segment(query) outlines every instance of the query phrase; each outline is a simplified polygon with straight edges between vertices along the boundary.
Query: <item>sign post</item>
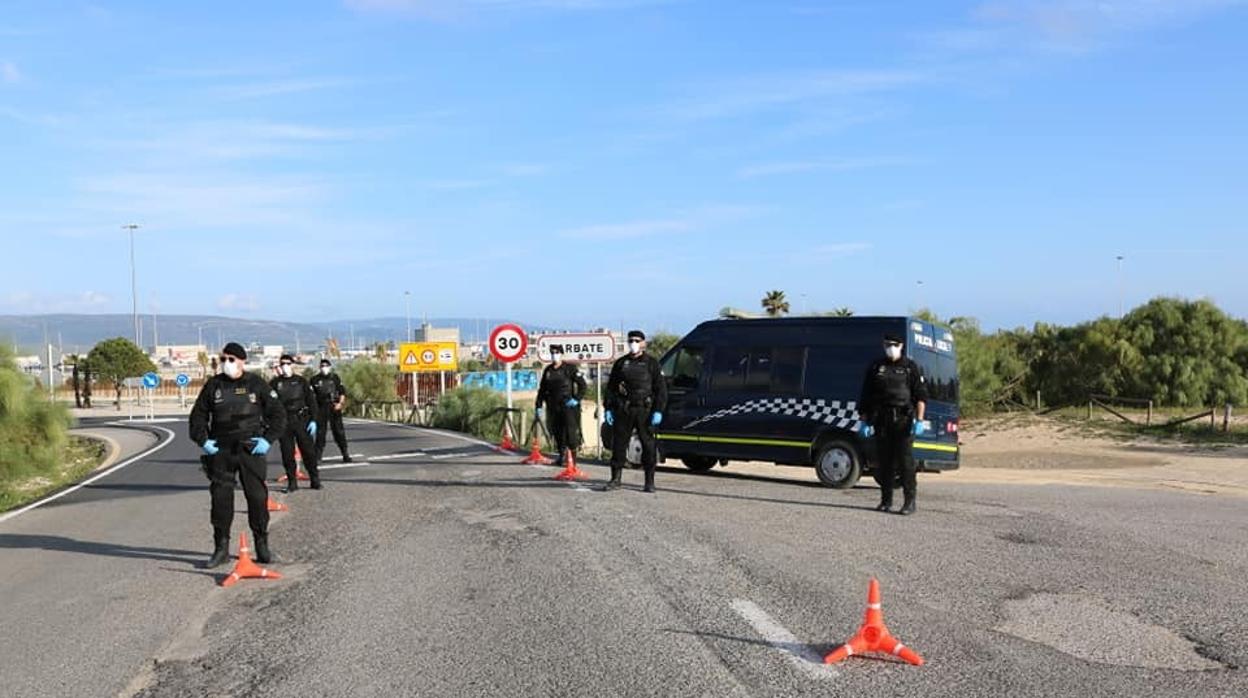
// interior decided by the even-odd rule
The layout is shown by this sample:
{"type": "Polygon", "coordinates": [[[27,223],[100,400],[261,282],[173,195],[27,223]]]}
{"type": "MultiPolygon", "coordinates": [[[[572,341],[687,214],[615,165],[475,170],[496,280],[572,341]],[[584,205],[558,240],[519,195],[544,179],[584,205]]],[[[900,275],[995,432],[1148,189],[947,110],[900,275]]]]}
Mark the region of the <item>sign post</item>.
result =
{"type": "Polygon", "coordinates": [[[419,406],[419,373],[429,373],[436,372],[444,375],[445,371],[458,371],[458,345],[454,342],[403,342],[399,349],[399,367],[402,372],[411,374],[411,389],[410,394],[413,406],[419,406]]]}
{"type": "Polygon", "coordinates": [[[147,372],[142,378],[142,385],[147,393],[147,402],[146,419],[151,422],[154,418],[154,394],[155,390],[160,384],[161,380],[159,375],[154,372],[147,372]]]}
{"type": "Polygon", "coordinates": [[[528,341],[527,334],[519,326],[512,324],[506,324],[496,327],[491,333],[489,339],[490,351],[493,356],[505,365],[507,418],[504,422],[507,442],[514,435],[510,433],[511,427],[511,411],[513,407],[513,395],[512,364],[526,356],[528,348],[528,341]]]}
{"type": "Polygon", "coordinates": [[[186,407],[186,389],[190,382],[190,377],[186,374],[178,374],[175,379],[176,384],[179,390],[179,394],[180,404],[183,409],[186,407]]]}

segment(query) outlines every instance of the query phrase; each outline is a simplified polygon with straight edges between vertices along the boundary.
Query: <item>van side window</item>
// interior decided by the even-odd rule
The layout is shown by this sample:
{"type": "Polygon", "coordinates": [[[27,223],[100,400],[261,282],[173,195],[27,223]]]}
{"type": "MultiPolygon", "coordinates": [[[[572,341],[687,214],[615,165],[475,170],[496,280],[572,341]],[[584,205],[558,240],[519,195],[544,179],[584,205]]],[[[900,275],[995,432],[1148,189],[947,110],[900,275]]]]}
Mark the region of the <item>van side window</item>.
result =
{"type": "Polygon", "coordinates": [[[770,391],[773,363],[771,350],[766,348],[755,348],[750,351],[749,367],[745,383],[745,390],[751,392],[758,392],[765,393],[770,391]]]}
{"type": "Polygon", "coordinates": [[[717,391],[739,391],[744,388],[745,380],[749,365],[749,349],[726,347],[720,346],[715,348],[712,364],[712,372],[711,389],[717,391]]]}
{"type": "Polygon", "coordinates": [[[805,360],[805,347],[780,347],[772,350],[771,354],[772,358],[770,391],[775,394],[797,394],[801,391],[805,360]]]}
{"type": "Polygon", "coordinates": [[[689,390],[696,390],[700,383],[704,362],[704,352],[703,348],[683,347],[675,353],[663,368],[664,372],[671,380],[671,387],[689,390]]]}

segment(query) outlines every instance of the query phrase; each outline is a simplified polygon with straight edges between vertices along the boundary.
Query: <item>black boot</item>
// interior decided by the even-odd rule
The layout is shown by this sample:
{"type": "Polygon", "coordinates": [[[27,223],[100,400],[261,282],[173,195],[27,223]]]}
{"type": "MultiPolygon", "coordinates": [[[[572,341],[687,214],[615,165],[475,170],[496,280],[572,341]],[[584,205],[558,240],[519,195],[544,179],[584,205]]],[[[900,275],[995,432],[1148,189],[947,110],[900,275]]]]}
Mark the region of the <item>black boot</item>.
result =
{"type": "Polygon", "coordinates": [[[622,468],[614,465],[611,465],[611,477],[604,487],[602,491],[609,491],[619,489],[622,485],[621,479],[622,475],[622,468]]]}
{"type": "Polygon", "coordinates": [[[214,550],[212,555],[208,561],[204,564],[204,568],[210,569],[218,567],[225,563],[228,559],[229,555],[229,533],[228,529],[214,528],[214,550]]]}
{"type": "Polygon", "coordinates": [[[272,560],[271,552],[268,545],[267,533],[260,533],[253,531],[255,550],[255,561],[262,564],[269,564],[272,560]]]}
{"type": "Polygon", "coordinates": [[[886,512],[890,511],[893,503],[893,494],[891,489],[882,489],[880,502],[874,510],[881,512],[886,512]]]}
{"type": "Polygon", "coordinates": [[[915,496],[912,494],[905,497],[902,507],[898,513],[901,515],[907,515],[914,514],[916,510],[915,500],[915,496]]]}
{"type": "Polygon", "coordinates": [[[316,490],[320,490],[324,488],[319,477],[317,477],[312,479],[310,485],[311,489],[316,490]]]}
{"type": "Polygon", "coordinates": [[[295,474],[287,476],[287,480],[286,493],[292,493],[299,490],[297,472],[295,474]]]}
{"type": "Polygon", "coordinates": [[[648,468],[645,473],[643,492],[650,493],[655,493],[655,474],[653,468],[648,468]]]}

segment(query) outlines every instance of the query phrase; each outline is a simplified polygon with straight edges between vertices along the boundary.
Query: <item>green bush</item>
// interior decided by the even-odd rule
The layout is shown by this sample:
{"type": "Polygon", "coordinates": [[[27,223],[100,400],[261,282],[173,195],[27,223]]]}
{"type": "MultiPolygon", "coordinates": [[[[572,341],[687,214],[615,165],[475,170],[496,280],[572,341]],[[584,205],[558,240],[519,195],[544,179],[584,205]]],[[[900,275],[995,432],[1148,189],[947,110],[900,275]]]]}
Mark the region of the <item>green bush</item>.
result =
{"type": "Polygon", "coordinates": [[[0,489],[17,480],[54,471],[61,465],[65,448],[68,442],[68,431],[72,421],[67,409],[63,406],[49,402],[43,394],[36,390],[34,382],[17,368],[10,350],[0,345],[0,489]]]}
{"type": "Polygon", "coordinates": [[[349,399],[354,402],[372,401],[377,402],[392,402],[399,400],[395,385],[399,373],[397,365],[382,363],[368,359],[357,359],[349,363],[339,364],[337,370],[349,399]]]}
{"type": "MultiPolygon", "coordinates": [[[[504,396],[495,391],[485,388],[460,387],[448,392],[440,398],[431,416],[432,426],[471,434],[486,440],[496,440],[501,433],[503,421],[503,409],[506,405],[504,396]]],[[[513,424],[518,429],[520,425],[513,424]]]]}

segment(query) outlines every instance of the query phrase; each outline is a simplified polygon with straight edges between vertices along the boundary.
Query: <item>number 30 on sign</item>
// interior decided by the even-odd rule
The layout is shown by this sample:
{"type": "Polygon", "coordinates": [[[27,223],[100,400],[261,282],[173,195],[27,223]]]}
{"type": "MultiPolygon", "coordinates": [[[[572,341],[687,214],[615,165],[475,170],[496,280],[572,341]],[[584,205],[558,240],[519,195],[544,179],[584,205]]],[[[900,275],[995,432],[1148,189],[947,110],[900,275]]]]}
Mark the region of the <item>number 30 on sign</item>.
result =
{"type": "Polygon", "coordinates": [[[505,324],[497,327],[491,332],[489,340],[490,350],[493,356],[503,363],[512,363],[521,359],[526,355],[528,347],[527,335],[519,326],[512,324],[505,324]]]}

